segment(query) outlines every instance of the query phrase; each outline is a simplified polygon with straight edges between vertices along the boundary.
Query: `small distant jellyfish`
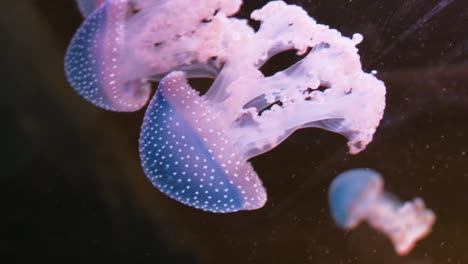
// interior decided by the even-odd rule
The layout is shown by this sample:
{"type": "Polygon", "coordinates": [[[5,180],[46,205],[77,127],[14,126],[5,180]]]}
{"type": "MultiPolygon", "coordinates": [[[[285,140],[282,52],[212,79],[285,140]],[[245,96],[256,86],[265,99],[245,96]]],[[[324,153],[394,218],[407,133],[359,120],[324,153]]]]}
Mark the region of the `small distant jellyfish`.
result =
{"type": "Polygon", "coordinates": [[[384,182],[379,173],[373,170],[365,168],[358,168],[345,171],[337,176],[333,181],[329,189],[329,204],[334,221],[341,227],[348,230],[355,228],[361,222],[366,221],[369,225],[387,235],[391,240],[398,255],[403,255],[408,254],[415,245],[417,241],[425,237],[430,232],[435,220],[435,215],[431,210],[426,208],[424,202],[421,198],[416,198],[411,201],[401,202],[392,195],[383,191],[384,182]]]}

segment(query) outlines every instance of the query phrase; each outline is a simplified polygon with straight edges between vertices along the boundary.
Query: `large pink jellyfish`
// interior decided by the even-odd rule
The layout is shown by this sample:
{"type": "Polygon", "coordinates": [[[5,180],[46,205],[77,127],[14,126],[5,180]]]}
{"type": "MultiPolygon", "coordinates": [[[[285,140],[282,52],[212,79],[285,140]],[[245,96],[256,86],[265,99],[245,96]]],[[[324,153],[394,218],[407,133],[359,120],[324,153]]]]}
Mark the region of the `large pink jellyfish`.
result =
{"type": "Polygon", "coordinates": [[[251,18],[262,23],[256,32],[244,20],[231,17],[239,9],[241,1],[210,0],[191,2],[190,8],[185,8],[187,1],[137,0],[107,0],[89,15],[73,39],[66,55],[66,70],[69,81],[78,93],[96,105],[113,111],[134,111],[144,107],[150,96],[150,81],[160,80],[159,86],[146,111],[140,137],[140,156],[145,173],[156,187],[169,196],[187,205],[212,212],[228,212],[261,208],[266,200],[266,191],[248,159],[274,148],[299,128],[316,127],[339,133],[347,138],[350,152],[354,154],[364,149],[371,140],[383,114],[385,103],[385,86],[371,74],[363,73],[356,47],[363,37],[357,33],[351,38],[344,37],[338,31],[316,23],[301,7],[274,0],[251,14],[251,18]],[[264,76],[259,68],[275,54],[292,49],[297,50],[297,54],[306,56],[294,65],[269,77],[264,76]],[[192,77],[210,77],[216,79],[205,95],[199,95],[186,81],[192,77]]]}

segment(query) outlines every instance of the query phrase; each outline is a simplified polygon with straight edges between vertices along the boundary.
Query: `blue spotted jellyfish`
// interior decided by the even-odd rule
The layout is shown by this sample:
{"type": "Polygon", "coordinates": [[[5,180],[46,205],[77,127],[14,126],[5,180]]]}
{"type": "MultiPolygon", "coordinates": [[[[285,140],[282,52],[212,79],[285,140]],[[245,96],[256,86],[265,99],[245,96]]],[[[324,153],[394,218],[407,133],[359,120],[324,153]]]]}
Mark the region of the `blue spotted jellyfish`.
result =
{"type": "Polygon", "coordinates": [[[329,189],[329,204],[333,218],[338,225],[343,228],[349,230],[354,228],[360,223],[365,221],[371,226],[389,237],[394,244],[395,250],[398,254],[403,255],[409,253],[416,243],[430,232],[435,220],[435,215],[431,210],[426,208],[423,200],[419,198],[406,202],[400,202],[392,195],[383,191],[383,180],[379,173],[373,170],[365,168],[358,168],[345,171],[338,175],[332,182],[329,189]]]}
{"type": "Polygon", "coordinates": [[[65,56],[65,68],[68,80],[78,93],[93,104],[108,110],[126,112],[137,111],[148,103],[139,139],[140,156],[144,172],[155,187],[177,201],[202,210],[221,213],[261,208],[267,200],[265,188],[248,160],[274,148],[296,130],[309,127],[321,128],[338,133],[347,138],[350,153],[355,154],[363,150],[370,143],[383,114],[385,103],[385,85],[373,75],[363,72],[356,46],[364,38],[358,33],[349,38],[341,35],[338,31],[317,23],[301,7],[274,0],[251,14],[251,18],[260,22],[260,28],[256,31],[249,26],[247,20],[231,17],[239,10],[242,0],[210,0],[196,1],[187,9],[185,0],[108,0],[104,1],[83,1],[95,7],[94,11],[85,13],[86,19],[73,38],[65,56]],[[270,76],[264,76],[259,68],[273,56],[287,50],[296,50],[303,58],[288,68],[270,76]],[[203,96],[189,86],[187,78],[208,77],[215,80],[203,96]],[[151,98],[151,84],[159,80],[158,89],[151,98]]]}

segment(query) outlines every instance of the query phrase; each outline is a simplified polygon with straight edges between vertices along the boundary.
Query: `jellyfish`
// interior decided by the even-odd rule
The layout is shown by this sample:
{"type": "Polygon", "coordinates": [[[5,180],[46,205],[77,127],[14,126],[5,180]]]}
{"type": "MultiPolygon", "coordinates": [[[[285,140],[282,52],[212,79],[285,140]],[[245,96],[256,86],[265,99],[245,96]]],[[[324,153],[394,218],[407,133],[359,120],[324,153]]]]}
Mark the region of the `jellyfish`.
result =
{"type": "Polygon", "coordinates": [[[251,18],[260,22],[260,27],[256,31],[244,20],[231,17],[239,8],[241,1],[200,1],[185,9],[186,1],[149,1],[107,0],[89,15],[71,42],[65,58],[65,67],[69,81],[78,93],[96,105],[112,111],[137,111],[149,101],[144,117],[139,142],[140,157],[144,172],[155,187],[177,201],[199,209],[220,213],[258,209],[265,204],[267,197],[264,186],[248,160],[274,148],[299,128],[316,127],[341,134],[347,138],[350,153],[357,154],[369,144],[382,117],[385,106],[385,85],[373,75],[363,72],[356,46],[364,38],[358,33],[349,38],[325,25],[319,24],[300,7],[273,0],[251,14],[251,18]],[[272,56],[287,50],[294,50],[304,58],[289,67],[270,76],[266,76],[259,70],[272,56]],[[187,78],[206,77],[215,79],[205,94],[201,95],[190,86],[187,78]],[[158,88],[150,101],[151,81],[160,80],[158,88]]]}
{"type": "Polygon", "coordinates": [[[383,180],[379,173],[373,170],[365,168],[358,168],[345,171],[337,176],[330,185],[329,192],[329,202],[332,216],[336,223],[341,227],[348,230],[355,228],[359,224],[364,221],[390,238],[394,246],[396,252],[400,255],[404,255],[410,252],[415,245],[417,241],[425,237],[430,232],[435,220],[435,215],[431,210],[426,208],[424,201],[420,198],[416,198],[411,201],[401,202],[392,195],[383,191],[383,180]]]}
{"type": "Polygon", "coordinates": [[[87,10],[94,8],[74,35],[67,49],[65,57],[65,70],[68,80],[75,90],[84,98],[95,105],[111,111],[130,112],[140,110],[149,100],[151,89],[151,81],[157,81],[171,70],[185,70],[190,77],[215,77],[231,51],[231,40],[236,36],[242,36],[245,31],[253,32],[246,22],[235,19],[230,20],[227,16],[239,10],[240,1],[205,0],[186,9],[187,0],[106,0],[101,3],[97,1],[79,1],[80,5],[87,10]]]}

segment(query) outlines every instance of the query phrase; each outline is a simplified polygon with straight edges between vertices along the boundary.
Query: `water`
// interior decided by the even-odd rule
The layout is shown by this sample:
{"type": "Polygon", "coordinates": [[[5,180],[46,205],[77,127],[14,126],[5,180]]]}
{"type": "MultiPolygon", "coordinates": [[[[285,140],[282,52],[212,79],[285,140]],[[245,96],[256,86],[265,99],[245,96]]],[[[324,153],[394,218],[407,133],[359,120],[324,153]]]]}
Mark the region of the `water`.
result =
{"type": "MultiPolygon", "coordinates": [[[[66,82],[63,70],[63,55],[69,40],[82,20],[72,0],[19,0],[4,3],[0,17],[1,42],[0,51],[4,95],[2,99],[3,171],[1,181],[3,201],[6,201],[2,219],[3,227],[0,243],[0,256],[12,263],[25,263],[32,260],[57,260],[80,263],[112,262],[117,263],[428,263],[468,263],[468,254],[465,249],[468,217],[466,212],[468,177],[467,73],[468,69],[466,22],[468,17],[468,6],[463,0],[443,1],[288,1],[302,6],[319,22],[336,28],[348,36],[358,31],[364,35],[364,41],[359,45],[361,58],[366,72],[375,69],[387,87],[387,107],[381,125],[366,150],[355,156],[347,154],[345,139],[338,135],[316,129],[300,130],[275,149],[251,160],[256,172],[261,175],[269,195],[268,203],[260,210],[222,215],[207,213],[177,203],[153,188],[144,175],[138,159],[138,138],[143,112],[132,114],[117,114],[95,108],[75,94],[66,82]],[[406,201],[420,195],[437,216],[433,232],[418,244],[408,256],[398,257],[387,239],[366,225],[347,233],[336,227],[328,210],[327,189],[334,176],[345,169],[354,167],[370,167],[385,175],[386,189],[406,201]]],[[[268,1],[250,1],[243,9],[244,16],[268,1]]]]}

